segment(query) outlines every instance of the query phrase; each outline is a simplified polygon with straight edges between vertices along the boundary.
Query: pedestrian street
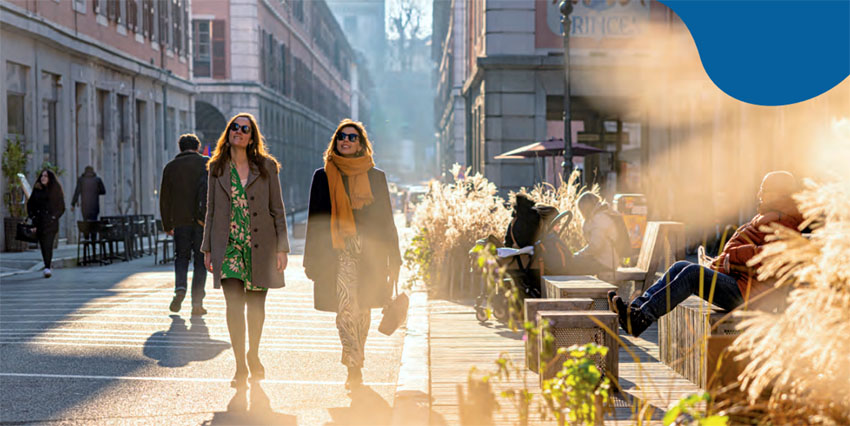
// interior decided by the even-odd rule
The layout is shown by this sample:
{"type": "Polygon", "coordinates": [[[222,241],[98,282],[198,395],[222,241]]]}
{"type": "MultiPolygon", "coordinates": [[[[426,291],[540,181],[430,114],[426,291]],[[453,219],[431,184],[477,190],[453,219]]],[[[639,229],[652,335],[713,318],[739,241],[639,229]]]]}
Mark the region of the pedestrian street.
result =
{"type": "Polygon", "coordinates": [[[230,388],[234,362],[224,315],[224,301],[221,291],[212,288],[212,279],[208,276],[204,305],[209,312],[206,316],[190,317],[191,305],[188,296],[178,314],[167,311],[173,292],[173,265],[153,266],[150,258],[101,267],[61,269],[46,281],[38,272],[3,278],[0,291],[0,422],[33,422],[183,424],[380,424],[389,422],[398,372],[403,332],[387,338],[376,331],[381,312],[375,309],[367,342],[363,388],[349,395],[343,387],[347,370],[339,363],[341,349],[333,314],[313,310],[312,284],[303,274],[300,255],[292,255],[286,272],[287,288],[270,291],[266,306],[266,321],[259,355],[266,367],[266,380],[242,394],[230,388]]]}

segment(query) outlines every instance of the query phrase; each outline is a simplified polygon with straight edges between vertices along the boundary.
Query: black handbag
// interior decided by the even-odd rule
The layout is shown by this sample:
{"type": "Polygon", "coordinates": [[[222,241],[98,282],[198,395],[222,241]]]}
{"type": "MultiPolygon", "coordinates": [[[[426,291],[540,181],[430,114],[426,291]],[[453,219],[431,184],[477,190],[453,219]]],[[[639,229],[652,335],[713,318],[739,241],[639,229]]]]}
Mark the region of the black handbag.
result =
{"type": "Polygon", "coordinates": [[[409,299],[407,295],[398,293],[398,285],[397,280],[394,283],[394,290],[395,296],[388,304],[384,306],[382,311],[383,317],[378,329],[380,333],[389,336],[393,334],[406,320],[409,303],[409,299]]]}
{"type": "Polygon", "coordinates": [[[16,235],[16,240],[32,243],[38,242],[34,226],[28,221],[27,222],[19,223],[17,224],[16,235]]]}

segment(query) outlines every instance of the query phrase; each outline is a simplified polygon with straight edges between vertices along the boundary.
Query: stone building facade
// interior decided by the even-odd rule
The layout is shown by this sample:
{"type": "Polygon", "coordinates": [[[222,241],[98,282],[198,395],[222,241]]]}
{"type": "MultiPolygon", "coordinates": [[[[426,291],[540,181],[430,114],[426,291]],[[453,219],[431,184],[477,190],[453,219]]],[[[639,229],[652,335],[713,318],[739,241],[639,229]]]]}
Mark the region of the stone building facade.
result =
{"type": "MultiPolygon", "coordinates": [[[[603,0],[573,0],[570,31],[570,90],[571,140],[601,149],[606,153],[574,158],[574,165],[583,171],[585,184],[598,184],[608,200],[616,193],[636,192],[648,195],[650,218],[680,220],[689,224],[691,231],[738,223],[752,216],[757,201],[755,195],[762,175],[769,170],[786,169],[804,177],[818,174],[817,154],[823,149],[811,149],[827,133],[832,121],[846,116],[850,103],[850,81],[846,81],[821,96],[799,104],[780,107],[760,107],[733,100],[717,88],[705,73],[688,29],[672,11],[656,0],[607,1],[603,0]]],[[[435,106],[444,168],[455,160],[494,181],[503,193],[545,181],[556,182],[562,160],[494,160],[498,154],[550,137],[563,138],[564,52],[558,2],[526,0],[487,0],[472,2],[434,1],[434,59],[441,61],[436,76],[438,91],[435,106]]]]}
{"type": "Polygon", "coordinates": [[[238,112],[249,112],[257,118],[270,151],[282,164],[281,177],[284,201],[289,212],[307,208],[312,171],[322,165],[322,155],[339,121],[351,115],[351,64],[355,57],[346,37],[324,1],[290,0],[208,0],[193,3],[192,16],[194,55],[193,77],[197,88],[196,103],[196,128],[202,136],[205,146],[212,150],[228,120],[238,112]]]}
{"type": "Polygon", "coordinates": [[[434,118],[437,132],[437,160],[440,173],[444,177],[454,163],[467,165],[465,136],[466,132],[465,102],[462,91],[466,76],[466,10],[468,2],[460,0],[434,0],[433,5],[432,36],[432,59],[436,65],[434,79],[436,87],[436,99],[434,107],[434,118]]]}
{"type": "MultiPolygon", "coordinates": [[[[76,180],[86,166],[93,166],[106,185],[106,195],[101,198],[101,215],[126,214],[158,214],[158,193],[161,169],[178,151],[177,136],[194,128],[194,87],[192,83],[188,23],[190,6],[188,0],[94,0],[42,1],[2,0],[0,6],[0,108],[3,112],[0,127],[4,150],[8,139],[22,139],[33,153],[26,172],[31,184],[44,161],[62,168],[61,180],[68,208],[74,192],[76,180]]],[[[74,241],[80,213],[68,210],[60,225],[60,237],[74,241]]]]}

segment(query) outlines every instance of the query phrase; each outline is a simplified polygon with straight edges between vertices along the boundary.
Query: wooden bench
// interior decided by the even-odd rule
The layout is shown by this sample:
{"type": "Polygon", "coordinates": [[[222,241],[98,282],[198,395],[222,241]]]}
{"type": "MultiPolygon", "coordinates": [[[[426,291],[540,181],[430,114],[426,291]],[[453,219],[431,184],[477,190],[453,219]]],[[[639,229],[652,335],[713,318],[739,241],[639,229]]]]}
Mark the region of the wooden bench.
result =
{"type": "Polygon", "coordinates": [[[619,289],[618,293],[626,300],[630,300],[635,296],[645,291],[656,281],[656,274],[661,267],[666,268],[676,261],[684,259],[685,253],[684,224],[678,222],[652,221],[647,224],[637,262],[634,267],[619,267],[614,275],[612,281],[618,284],[619,289]],[[629,285],[632,281],[635,285],[629,285]]]}
{"type": "Polygon", "coordinates": [[[740,362],[734,362],[726,350],[740,332],[734,328],[738,322],[737,318],[731,316],[720,322],[728,313],[696,296],[691,296],[658,321],[658,333],[660,360],[704,390],[714,381],[725,383],[733,381],[742,367],[740,362]],[[717,368],[718,362],[722,357],[721,370],[717,368]]]}
{"type": "Polygon", "coordinates": [[[617,315],[611,312],[592,311],[557,312],[551,311],[538,311],[537,316],[537,322],[548,321],[550,333],[555,337],[551,347],[547,347],[542,335],[537,338],[539,361],[539,366],[545,366],[540,375],[540,383],[555,376],[561,370],[563,362],[566,358],[567,354],[557,355],[557,350],[575,345],[583,345],[589,343],[594,343],[608,348],[608,352],[604,359],[596,359],[597,366],[603,373],[612,376],[612,382],[616,383],[618,376],[619,347],[617,339],[591,318],[598,320],[613,333],[617,333],[617,315]]]}
{"type": "Polygon", "coordinates": [[[543,298],[550,299],[589,298],[594,300],[593,310],[608,310],[607,292],[611,290],[617,290],[617,287],[611,284],[592,276],[582,275],[577,275],[573,276],[542,276],[543,298]]]}
{"type": "MultiPolygon", "coordinates": [[[[526,299],[524,307],[524,323],[531,323],[535,328],[537,325],[537,313],[540,311],[556,311],[560,312],[593,310],[594,300],[589,298],[571,298],[567,299],[526,299]]],[[[539,369],[538,358],[538,343],[536,338],[528,337],[525,342],[526,367],[537,373],[539,369]]]]}

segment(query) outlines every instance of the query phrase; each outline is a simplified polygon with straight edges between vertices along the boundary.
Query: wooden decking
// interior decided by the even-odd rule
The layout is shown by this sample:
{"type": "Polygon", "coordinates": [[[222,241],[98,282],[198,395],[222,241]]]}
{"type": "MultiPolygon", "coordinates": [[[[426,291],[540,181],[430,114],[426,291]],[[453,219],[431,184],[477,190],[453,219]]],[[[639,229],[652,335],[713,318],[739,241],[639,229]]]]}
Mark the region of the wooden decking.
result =
{"type": "MultiPolygon", "coordinates": [[[[430,364],[430,390],[432,402],[432,424],[460,425],[458,385],[466,392],[470,368],[475,367],[483,374],[496,372],[495,362],[501,353],[507,353],[522,373],[517,377],[513,375],[506,383],[495,379],[493,387],[502,408],[494,414],[494,424],[511,425],[519,423],[517,412],[508,400],[498,396],[499,392],[506,389],[522,390],[524,381],[532,392],[539,393],[538,375],[524,368],[524,344],[522,334],[513,332],[505,325],[495,320],[482,324],[475,319],[472,302],[453,302],[442,300],[430,300],[429,305],[430,334],[429,338],[430,364]]],[[[626,393],[615,398],[615,412],[606,414],[606,424],[634,424],[635,411],[648,404],[650,408],[643,413],[653,419],[650,423],[659,424],[663,409],[682,397],[700,391],[696,386],[659,361],[659,352],[657,342],[657,329],[654,325],[638,339],[619,335],[626,347],[620,349],[620,383],[626,393]],[[636,355],[638,363],[626,348],[636,355]]],[[[554,424],[553,420],[541,421],[536,408],[532,407],[530,424],[554,424]]]]}

